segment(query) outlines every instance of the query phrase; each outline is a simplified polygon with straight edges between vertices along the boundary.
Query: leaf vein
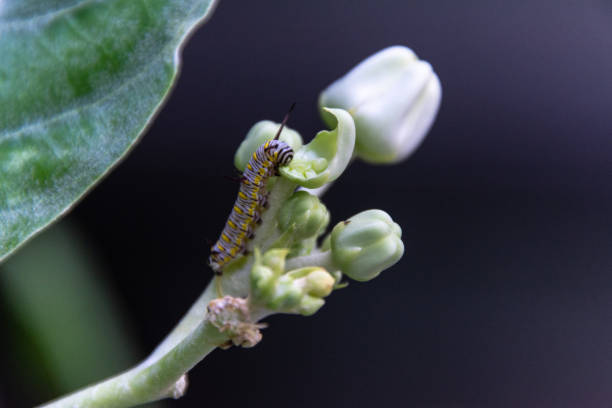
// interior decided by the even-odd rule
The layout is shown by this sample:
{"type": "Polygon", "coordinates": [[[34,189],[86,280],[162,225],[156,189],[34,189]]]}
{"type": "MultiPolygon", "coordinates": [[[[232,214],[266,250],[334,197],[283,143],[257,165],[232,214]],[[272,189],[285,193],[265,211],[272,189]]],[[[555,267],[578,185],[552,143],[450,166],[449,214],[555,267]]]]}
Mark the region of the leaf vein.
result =
{"type": "Polygon", "coordinates": [[[39,28],[40,26],[64,15],[72,13],[80,8],[99,1],[100,0],[83,0],[79,2],[66,7],[60,8],[47,13],[42,14],[20,19],[2,19],[0,14],[0,32],[4,31],[13,30],[24,28],[39,28]]]}

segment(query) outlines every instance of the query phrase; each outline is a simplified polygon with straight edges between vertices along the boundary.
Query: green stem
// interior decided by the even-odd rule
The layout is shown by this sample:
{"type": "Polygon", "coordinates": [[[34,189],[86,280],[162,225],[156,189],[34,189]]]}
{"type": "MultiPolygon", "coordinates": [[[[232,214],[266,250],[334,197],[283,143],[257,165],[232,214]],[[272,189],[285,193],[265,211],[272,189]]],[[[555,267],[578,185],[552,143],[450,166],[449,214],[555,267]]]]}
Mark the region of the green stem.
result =
{"type": "MultiPolygon", "coordinates": [[[[137,366],[123,373],[42,406],[48,408],[102,407],[109,408],[127,407],[170,397],[179,398],[184,390],[183,375],[199,362],[218,345],[228,340],[228,336],[221,333],[205,319],[209,302],[221,295],[217,290],[216,278],[211,281],[205,290],[173,330],[158,346],[147,359],[137,366]]],[[[286,199],[294,192],[296,185],[288,180],[279,177],[270,195],[268,202],[269,206],[262,216],[262,223],[256,230],[256,236],[252,241],[251,249],[257,247],[266,249],[278,239],[277,218],[278,212],[286,199]]],[[[244,297],[248,294],[249,282],[249,274],[252,264],[252,256],[248,256],[245,262],[240,262],[234,270],[226,271],[222,277],[221,286],[223,294],[244,297]]]]}
{"type": "Polygon", "coordinates": [[[334,264],[331,254],[331,250],[321,252],[313,250],[311,254],[307,255],[294,257],[287,260],[285,266],[285,270],[291,270],[300,268],[304,267],[315,266],[319,266],[331,272],[338,269],[334,264]]]}
{"type": "Polygon", "coordinates": [[[98,407],[111,408],[129,407],[169,397],[179,398],[183,393],[185,384],[183,375],[188,371],[219,345],[228,340],[228,336],[219,332],[217,328],[207,321],[203,319],[204,315],[200,315],[199,322],[194,329],[181,340],[177,341],[178,336],[192,319],[191,313],[200,300],[205,296],[203,295],[171,334],[155,351],[147,360],[135,367],[121,374],[44,405],[45,408],[69,408],[83,407],[94,408],[98,407]]]}
{"type": "Polygon", "coordinates": [[[218,297],[215,289],[214,278],[204,291],[176,326],[156,348],[146,360],[155,360],[166,353],[173,348],[186,336],[193,331],[207,314],[207,307],[210,301],[218,297]]]}

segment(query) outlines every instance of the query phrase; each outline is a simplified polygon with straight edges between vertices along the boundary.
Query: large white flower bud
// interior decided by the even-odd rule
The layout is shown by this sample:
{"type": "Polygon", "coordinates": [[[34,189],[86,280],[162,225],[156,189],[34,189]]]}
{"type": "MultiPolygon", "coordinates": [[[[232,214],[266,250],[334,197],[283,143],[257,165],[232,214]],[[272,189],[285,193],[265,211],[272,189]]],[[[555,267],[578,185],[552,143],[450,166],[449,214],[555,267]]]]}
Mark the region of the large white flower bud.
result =
{"type": "Polygon", "coordinates": [[[356,133],[355,154],[366,161],[374,163],[393,163],[405,159],[417,148],[425,137],[433,122],[437,113],[441,98],[441,86],[438,78],[429,63],[418,59],[412,50],[403,46],[394,46],[385,49],[367,58],[342,77],[334,82],[320,94],[319,105],[324,120],[329,123],[334,123],[334,119],[322,108],[327,107],[341,108],[349,111],[355,121],[356,133]]]}

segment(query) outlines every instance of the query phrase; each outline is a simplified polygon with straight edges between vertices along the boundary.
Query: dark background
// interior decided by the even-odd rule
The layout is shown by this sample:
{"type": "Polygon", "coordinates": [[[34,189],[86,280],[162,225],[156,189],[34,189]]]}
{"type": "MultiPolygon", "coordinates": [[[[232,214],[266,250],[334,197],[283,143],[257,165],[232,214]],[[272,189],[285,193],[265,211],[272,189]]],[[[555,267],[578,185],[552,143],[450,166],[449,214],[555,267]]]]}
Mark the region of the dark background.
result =
{"type": "Polygon", "coordinates": [[[463,1],[221,1],[210,22],[198,30],[184,49],[182,73],[168,103],[135,151],[68,216],[93,244],[122,303],[142,351],[153,349],[201,292],[212,274],[206,265],[207,239],[216,240],[235,197],[237,186],[221,176],[233,174],[233,153],[252,124],[264,118],[279,121],[293,100],[298,104],[289,124],[308,140],[323,127],[315,107],[319,91],[362,59],[388,45],[405,44],[432,64],[442,83],[443,97],[437,121],[419,151],[401,165],[377,167],[355,162],[324,198],[335,222],[368,208],[384,208],[402,227],[406,251],[402,261],[370,283],[354,283],[330,296],[325,307],[313,317],[274,316],[261,344],[250,350],[216,351],[190,373],[190,387],[184,399],[167,404],[173,407],[308,407],[313,406],[520,407],[611,407],[612,403],[612,176],[612,51],[612,4],[609,0],[463,1]]]}

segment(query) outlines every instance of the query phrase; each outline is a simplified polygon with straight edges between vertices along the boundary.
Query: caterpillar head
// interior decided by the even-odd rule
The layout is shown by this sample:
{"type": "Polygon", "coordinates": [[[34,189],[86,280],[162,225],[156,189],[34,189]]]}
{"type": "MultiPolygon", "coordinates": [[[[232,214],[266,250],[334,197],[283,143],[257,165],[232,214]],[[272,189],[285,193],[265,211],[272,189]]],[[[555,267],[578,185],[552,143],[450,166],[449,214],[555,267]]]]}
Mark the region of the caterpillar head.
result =
{"type": "Polygon", "coordinates": [[[289,118],[289,116],[297,103],[294,102],[285,116],[277,133],[274,138],[267,143],[268,151],[273,154],[278,152],[276,163],[276,168],[286,165],[293,159],[294,150],[285,142],[279,140],[282,131],[289,118]]]}
{"type": "Polygon", "coordinates": [[[270,156],[275,156],[276,167],[278,167],[286,165],[293,159],[294,153],[293,149],[286,143],[282,141],[273,139],[269,141],[266,145],[267,146],[266,151],[270,156]]]}
{"type": "Polygon", "coordinates": [[[284,145],[286,146],[279,152],[279,156],[278,167],[283,166],[289,164],[293,158],[294,154],[294,153],[293,149],[288,145],[284,145]]]}

